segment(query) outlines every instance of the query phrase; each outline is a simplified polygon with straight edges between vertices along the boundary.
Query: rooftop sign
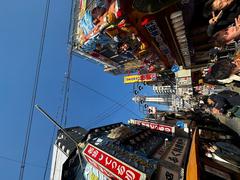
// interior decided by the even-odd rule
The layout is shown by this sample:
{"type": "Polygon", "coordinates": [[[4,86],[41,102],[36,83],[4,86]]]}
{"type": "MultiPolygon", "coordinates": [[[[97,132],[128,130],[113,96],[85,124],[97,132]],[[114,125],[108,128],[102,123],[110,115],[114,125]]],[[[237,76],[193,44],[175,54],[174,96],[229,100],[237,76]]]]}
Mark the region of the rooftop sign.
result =
{"type": "Polygon", "coordinates": [[[114,179],[129,180],[143,180],[147,179],[145,174],[130,166],[116,158],[105,152],[95,146],[91,144],[87,144],[87,145],[83,151],[83,154],[86,160],[92,165],[105,175],[110,178],[114,179]]]}
{"type": "Polygon", "coordinates": [[[150,122],[141,120],[135,120],[131,119],[130,121],[129,119],[129,124],[133,124],[147,127],[154,130],[163,131],[169,133],[175,133],[175,127],[173,126],[165,125],[157,123],[150,122]]]}
{"type": "Polygon", "coordinates": [[[155,73],[150,73],[148,74],[135,75],[125,76],[124,79],[124,83],[126,84],[133,83],[142,82],[146,82],[155,81],[157,78],[157,74],[155,73]]]}

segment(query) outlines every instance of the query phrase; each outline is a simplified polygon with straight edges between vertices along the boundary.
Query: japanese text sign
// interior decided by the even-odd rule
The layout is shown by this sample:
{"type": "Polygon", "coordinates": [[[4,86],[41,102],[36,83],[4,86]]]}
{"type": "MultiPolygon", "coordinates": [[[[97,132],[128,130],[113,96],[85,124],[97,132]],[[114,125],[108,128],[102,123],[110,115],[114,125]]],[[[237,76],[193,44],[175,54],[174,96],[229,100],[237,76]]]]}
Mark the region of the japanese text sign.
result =
{"type": "Polygon", "coordinates": [[[140,82],[147,82],[154,81],[158,78],[157,77],[156,73],[148,73],[150,74],[135,75],[125,76],[124,79],[124,83],[126,84],[140,82]]]}
{"type": "Polygon", "coordinates": [[[180,137],[178,137],[174,142],[170,150],[165,159],[165,160],[174,164],[181,167],[182,165],[183,160],[187,145],[188,141],[188,139],[180,137]]]}
{"type": "Polygon", "coordinates": [[[105,175],[109,177],[109,178],[127,180],[143,180],[147,179],[145,174],[130,166],[112,156],[91,144],[88,144],[83,151],[83,154],[86,160],[100,171],[105,175]]]}
{"type": "Polygon", "coordinates": [[[175,128],[174,126],[170,126],[157,123],[150,122],[139,120],[135,120],[131,119],[129,122],[129,124],[133,124],[147,127],[154,130],[163,131],[169,133],[175,133],[175,128]]]}

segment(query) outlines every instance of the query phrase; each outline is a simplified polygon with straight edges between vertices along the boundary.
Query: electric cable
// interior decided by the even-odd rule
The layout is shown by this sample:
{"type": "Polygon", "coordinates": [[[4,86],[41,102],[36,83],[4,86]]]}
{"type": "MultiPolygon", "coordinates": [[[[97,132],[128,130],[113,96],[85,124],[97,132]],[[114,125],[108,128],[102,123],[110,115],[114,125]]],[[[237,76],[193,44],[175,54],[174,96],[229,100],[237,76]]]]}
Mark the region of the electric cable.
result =
{"type": "MultiPolygon", "coordinates": [[[[69,96],[70,86],[70,82],[69,78],[71,74],[72,64],[72,45],[70,45],[70,47],[68,61],[67,71],[65,79],[64,94],[62,109],[62,111],[60,121],[61,126],[64,120],[64,127],[66,127],[67,121],[67,114],[68,110],[69,96]]],[[[73,13],[73,9],[74,1],[72,0],[71,3],[70,18],[68,32],[68,37],[70,40],[70,34],[72,26],[71,19],[72,21],[73,13]]],[[[50,155],[52,148],[52,143],[53,145],[56,129],[56,127],[54,127],[51,144],[48,153],[47,161],[46,163],[48,164],[50,160],[50,155]]],[[[53,175],[55,174],[56,162],[55,160],[54,170],[53,171],[53,175]]],[[[44,176],[44,180],[46,179],[46,171],[45,169],[44,176]]],[[[57,159],[57,154],[59,153],[56,153],[55,159],[57,159]]],[[[72,37],[71,40],[72,42],[72,37]]]]}
{"type": "Polygon", "coordinates": [[[120,108],[121,110],[122,107],[117,104],[113,104],[110,108],[108,108],[103,112],[96,116],[94,119],[90,120],[88,124],[89,124],[87,128],[91,127],[89,126],[95,123],[97,121],[101,119],[103,119],[107,116],[113,112],[115,112],[115,110],[120,108]]]}
{"type": "MultiPolygon", "coordinates": [[[[115,113],[116,112],[122,109],[122,106],[120,106],[118,107],[112,110],[114,111],[110,112],[103,117],[101,118],[104,119],[105,119],[109,117],[115,113]]],[[[129,100],[122,105],[125,106],[128,104],[130,104],[128,103],[132,101],[130,100],[129,100]]],[[[101,121],[100,119],[99,123],[101,121]]]]}
{"type": "Polygon", "coordinates": [[[55,136],[55,134],[56,128],[54,127],[52,136],[51,141],[51,142],[48,152],[46,164],[44,171],[43,179],[45,180],[46,179],[47,171],[49,168],[48,167],[49,163],[52,150],[52,146],[53,140],[55,136]]]}
{"type": "Polygon", "coordinates": [[[66,127],[67,123],[67,117],[69,101],[70,83],[71,74],[72,68],[72,64],[73,48],[73,44],[72,46],[73,40],[73,36],[71,35],[70,37],[71,32],[73,32],[73,28],[72,25],[73,25],[72,21],[74,21],[74,12],[73,12],[75,4],[74,2],[76,1],[72,0],[71,1],[71,5],[70,14],[68,30],[68,37],[70,46],[68,56],[68,64],[66,78],[66,82],[64,98],[62,114],[61,119],[61,123],[59,124],[62,124],[64,117],[64,127],[66,127]]]}
{"type": "MultiPolygon", "coordinates": [[[[0,159],[12,162],[19,164],[21,164],[21,161],[19,160],[14,159],[6,156],[0,155],[0,159]]],[[[25,164],[27,166],[33,167],[41,169],[45,169],[47,167],[38,164],[34,164],[26,161],[25,164]]],[[[57,171],[60,171],[60,169],[57,169],[57,171]]],[[[51,169],[49,168],[48,168],[49,170],[51,169]]]]}
{"type": "Polygon", "coordinates": [[[29,144],[31,132],[33,118],[35,101],[36,101],[37,92],[39,79],[40,75],[41,66],[42,62],[43,52],[45,41],[47,27],[48,21],[49,10],[50,4],[50,0],[47,0],[46,3],[44,17],[42,31],[40,43],[40,46],[38,56],[36,70],[35,74],[34,85],[33,89],[31,102],[29,115],[26,133],[25,136],[24,148],[21,163],[19,176],[19,180],[23,180],[25,167],[26,158],[27,158],[29,144]]]}
{"type": "MultiPolygon", "coordinates": [[[[130,102],[132,101],[130,100],[128,101],[127,102],[123,104],[123,106],[121,106],[116,109],[103,118],[99,120],[100,119],[95,120],[92,124],[96,124],[95,125],[99,123],[100,122],[101,122],[112,115],[116,112],[123,108],[124,105],[125,106],[130,102]]],[[[91,126],[90,125],[86,128],[90,128],[91,126]]]]}
{"type": "MultiPolygon", "coordinates": [[[[68,111],[69,96],[70,88],[70,78],[72,67],[72,47],[71,45],[70,49],[68,61],[67,72],[65,77],[64,88],[63,102],[62,107],[60,120],[60,124],[61,126],[64,122],[64,127],[66,127],[67,121],[67,115],[66,115],[68,111]]],[[[55,163],[53,171],[53,176],[55,175],[56,161],[58,154],[58,148],[55,157],[55,163]]],[[[53,134],[52,139],[52,143],[55,136],[53,134]]],[[[55,135],[56,128],[54,128],[54,133],[55,135]]],[[[48,157],[50,157],[50,154],[48,154],[48,157]]],[[[47,160],[47,161],[48,162],[50,159],[47,160]]],[[[50,149],[49,152],[51,152],[50,149]]],[[[45,179],[45,174],[44,177],[45,179]]]]}
{"type": "MultiPolygon", "coordinates": [[[[65,121],[64,118],[67,112],[67,110],[66,106],[68,106],[68,101],[69,103],[68,99],[69,95],[70,78],[69,78],[71,73],[72,65],[72,55],[70,50],[70,52],[68,62],[67,73],[65,78],[64,95],[62,109],[61,111],[60,126],[61,124],[62,126],[64,120],[64,127],[66,126],[67,120],[65,117],[65,121]]],[[[53,176],[54,178],[55,172],[57,159],[58,153],[58,148],[55,156],[55,162],[53,172],[53,176]]],[[[54,129],[54,134],[56,130],[56,126],[54,129]]],[[[52,136],[52,138],[53,138],[56,136],[52,136]]],[[[53,143],[53,139],[52,140],[53,143]]]]}
{"type": "MultiPolygon", "coordinates": [[[[52,135],[49,147],[47,158],[44,172],[43,179],[44,180],[45,180],[47,175],[47,171],[49,168],[48,169],[50,159],[53,145],[55,136],[56,129],[55,125],[53,128],[52,135]]],[[[61,91],[61,98],[59,99],[59,103],[63,102],[62,101],[64,90],[64,82],[62,82],[61,91]]],[[[56,107],[58,107],[57,109],[57,113],[56,113],[55,117],[57,120],[60,113],[61,106],[60,104],[56,107]]]]}
{"type": "MultiPolygon", "coordinates": [[[[60,122],[61,126],[64,118],[64,127],[66,127],[67,121],[67,117],[69,100],[70,82],[69,78],[71,74],[72,64],[72,47],[71,43],[73,39],[72,35],[70,38],[70,34],[72,29],[73,9],[74,5],[74,0],[72,0],[71,3],[70,15],[68,31],[68,38],[70,41],[70,46],[69,50],[67,72],[65,80],[64,92],[64,94],[61,117],[60,122]]],[[[54,139],[56,130],[56,127],[54,127],[50,145],[47,158],[46,165],[48,166],[50,160],[50,156],[52,148],[52,144],[54,143],[54,139]]],[[[46,178],[47,169],[45,169],[43,179],[45,180],[46,178]]],[[[54,167],[53,174],[55,174],[56,162],[55,160],[55,165],[54,167]]],[[[56,153],[55,159],[57,159],[57,154],[59,153],[56,153]]],[[[58,119],[57,116],[56,119],[58,119]]]]}
{"type": "Polygon", "coordinates": [[[71,78],[70,79],[71,81],[87,89],[92,91],[110,101],[119,105],[120,106],[121,106],[126,110],[131,113],[140,118],[140,116],[136,114],[136,113],[129,109],[125,107],[121,104],[115,100],[98,91],[90,87],[89,86],[82,83],[71,78]]]}
{"type": "MultiPolygon", "coordinates": [[[[44,180],[46,179],[47,174],[47,170],[49,169],[48,167],[51,155],[52,150],[52,146],[54,142],[55,135],[56,129],[55,125],[53,128],[53,131],[51,139],[49,148],[48,152],[47,159],[44,172],[43,179],[44,180]]],[[[59,107],[56,115],[56,119],[57,119],[59,114],[60,109],[60,105],[59,107]]],[[[55,170],[56,166],[56,163],[54,167],[54,173],[56,169],[55,170]]]]}
{"type": "Polygon", "coordinates": [[[113,105],[109,107],[104,111],[96,116],[95,119],[104,117],[105,115],[117,108],[120,107],[118,104],[113,104],[113,105]]]}
{"type": "MultiPolygon", "coordinates": [[[[64,123],[64,127],[66,127],[67,121],[66,117],[64,121],[65,114],[66,116],[68,109],[69,98],[70,86],[71,73],[72,67],[72,55],[71,51],[73,50],[71,49],[69,54],[68,65],[67,73],[65,79],[66,84],[65,86],[64,95],[64,99],[63,104],[61,117],[60,121],[60,125],[62,125],[62,123],[64,123]]],[[[72,46],[70,47],[72,48],[72,46]]]]}

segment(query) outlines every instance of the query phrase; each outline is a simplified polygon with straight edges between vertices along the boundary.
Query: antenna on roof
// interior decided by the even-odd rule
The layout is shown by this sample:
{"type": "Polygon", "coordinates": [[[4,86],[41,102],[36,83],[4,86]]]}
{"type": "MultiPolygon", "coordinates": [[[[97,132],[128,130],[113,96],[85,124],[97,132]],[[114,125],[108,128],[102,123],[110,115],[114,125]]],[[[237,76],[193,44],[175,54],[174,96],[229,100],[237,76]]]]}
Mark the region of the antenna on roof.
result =
{"type": "Polygon", "coordinates": [[[56,120],[55,120],[46,112],[38,105],[36,103],[35,108],[40,112],[49,120],[58,128],[73,142],[76,146],[78,152],[79,160],[81,168],[82,170],[82,162],[80,152],[80,148],[78,144],[79,144],[69,133],[65,131],[63,127],[58,124],[56,120]]]}

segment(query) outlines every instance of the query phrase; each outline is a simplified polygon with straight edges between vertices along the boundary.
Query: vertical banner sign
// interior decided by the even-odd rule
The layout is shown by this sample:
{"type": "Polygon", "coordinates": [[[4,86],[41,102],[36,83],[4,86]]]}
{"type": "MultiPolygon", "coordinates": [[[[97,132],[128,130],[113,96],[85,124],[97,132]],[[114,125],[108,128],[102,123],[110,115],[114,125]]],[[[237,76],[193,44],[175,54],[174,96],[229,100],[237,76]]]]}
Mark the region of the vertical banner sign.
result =
{"type": "Polygon", "coordinates": [[[145,180],[147,175],[143,173],[132,167],[112,156],[93,145],[88,143],[82,153],[86,160],[88,162],[104,174],[110,178],[116,179],[127,180],[145,180]]]}
{"type": "Polygon", "coordinates": [[[146,29],[155,40],[157,43],[159,47],[159,48],[163,54],[167,57],[170,63],[176,62],[174,61],[176,60],[172,57],[171,52],[168,46],[164,41],[162,37],[162,32],[158,26],[155,20],[150,21],[147,25],[146,23],[145,27],[146,29]]]}
{"type": "Polygon", "coordinates": [[[182,164],[185,152],[187,147],[188,139],[180,137],[176,138],[176,139],[169,152],[165,159],[165,160],[174,164],[180,167],[182,166],[182,164]]]}
{"type": "MultiPolygon", "coordinates": [[[[188,139],[186,138],[179,137],[177,138],[176,138],[170,150],[166,156],[165,156],[164,160],[169,162],[180,167],[181,167],[183,163],[183,159],[185,154],[188,142],[188,139]]],[[[164,167],[162,167],[160,171],[160,179],[171,180],[176,180],[183,179],[184,175],[184,170],[181,172],[175,171],[171,169],[164,167]]]]}

